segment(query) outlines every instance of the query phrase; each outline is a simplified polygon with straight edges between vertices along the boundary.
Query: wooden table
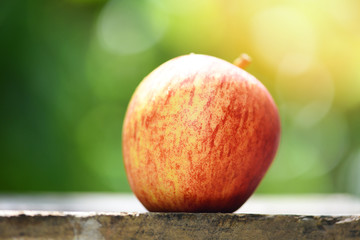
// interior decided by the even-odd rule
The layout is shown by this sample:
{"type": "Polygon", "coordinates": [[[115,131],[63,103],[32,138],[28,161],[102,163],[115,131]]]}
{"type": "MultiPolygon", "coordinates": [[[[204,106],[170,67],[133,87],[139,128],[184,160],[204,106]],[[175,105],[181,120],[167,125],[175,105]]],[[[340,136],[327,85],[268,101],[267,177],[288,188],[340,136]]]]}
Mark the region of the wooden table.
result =
{"type": "Polygon", "coordinates": [[[184,213],[148,213],[132,194],[88,194],[77,194],[0,194],[0,239],[147,239],[360,239],[360,199],[347,195],[253,195],[243,207],[233,214],[207,213],[202,214],[184,213]]]}

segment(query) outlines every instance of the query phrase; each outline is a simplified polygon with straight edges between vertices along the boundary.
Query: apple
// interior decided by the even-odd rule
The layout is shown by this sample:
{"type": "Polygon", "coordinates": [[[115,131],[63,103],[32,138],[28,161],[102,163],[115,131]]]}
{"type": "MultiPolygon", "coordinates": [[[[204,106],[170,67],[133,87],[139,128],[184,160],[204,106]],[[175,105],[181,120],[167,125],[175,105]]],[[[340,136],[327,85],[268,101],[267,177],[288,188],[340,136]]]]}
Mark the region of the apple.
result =
{"type": "Polygon", "coordinates": [[[269,92],[255,77],[240,68],[248,63],[246,58],[240,58],[235,65],[215,57],[197,54],[190,54],[169,60],[150,73],[138,86],[129,103],[123,126],[123,158],[129,183],[133,191],[142,204],[150,211],[163,212],[234,212],[246,201],[256,188],[272,162],[277,150],[280,134],[280,122],[277,108],[269,92]]]}

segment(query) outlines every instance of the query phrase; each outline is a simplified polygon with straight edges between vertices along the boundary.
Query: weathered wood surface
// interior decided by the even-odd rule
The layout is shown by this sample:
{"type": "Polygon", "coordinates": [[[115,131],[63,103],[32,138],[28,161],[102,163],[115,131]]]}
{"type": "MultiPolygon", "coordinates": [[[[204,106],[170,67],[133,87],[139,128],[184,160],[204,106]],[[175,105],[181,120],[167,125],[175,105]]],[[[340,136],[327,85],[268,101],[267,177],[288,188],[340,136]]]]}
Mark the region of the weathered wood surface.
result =
{"type": "Polygon", "coordinates": [[[185,213],[102,213],[26,211],[8,211],[2,210],[0,214],[0,239],[120,239],[360,239],[360,216],[316,216],[282,215],[236,214],[215,214],[205,213],[201,214],[185,213]]]}

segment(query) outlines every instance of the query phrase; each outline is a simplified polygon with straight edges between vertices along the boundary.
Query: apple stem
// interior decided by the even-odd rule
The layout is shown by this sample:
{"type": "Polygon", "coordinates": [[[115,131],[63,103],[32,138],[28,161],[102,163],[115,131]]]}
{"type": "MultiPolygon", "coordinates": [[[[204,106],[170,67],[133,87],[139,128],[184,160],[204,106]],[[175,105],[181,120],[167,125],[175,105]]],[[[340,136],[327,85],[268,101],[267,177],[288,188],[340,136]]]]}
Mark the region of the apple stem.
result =
{"type": "Polygon", "coordinates": [[[240,68],[244,69],[249,65],[251,61],[251,57],[248,55],[244,53],[239,56],[239,57],[234,60],[233,64],[239,67],[240,68]]]}

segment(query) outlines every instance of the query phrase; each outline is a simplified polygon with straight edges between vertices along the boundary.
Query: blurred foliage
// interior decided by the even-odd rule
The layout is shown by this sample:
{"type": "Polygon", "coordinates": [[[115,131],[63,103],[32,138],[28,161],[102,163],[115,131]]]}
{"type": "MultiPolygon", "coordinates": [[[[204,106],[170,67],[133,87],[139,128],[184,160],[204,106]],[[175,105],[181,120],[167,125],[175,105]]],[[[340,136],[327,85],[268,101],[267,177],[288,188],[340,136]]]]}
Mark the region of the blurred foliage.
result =
{"type": "Polygon", "coordinates": [[[279,152],[271,168],[257,191],[269,193],[344,192],[360,194],[360,38],[360,2],[355,0],[281,1],[191,0],[109,0],[1,0],[0,5],[0,137],[0,191],[130,191],[122,163],[121,136],[122,123],[127,104],[135,88],[144,77],[160,64],[174,57],[192,52],[212,55],[231,61],[244,51],[253,57],[253,62],[247,70],[264,83],[274,97],[279,107],[282,120],[282,137],[279,152]]]}

